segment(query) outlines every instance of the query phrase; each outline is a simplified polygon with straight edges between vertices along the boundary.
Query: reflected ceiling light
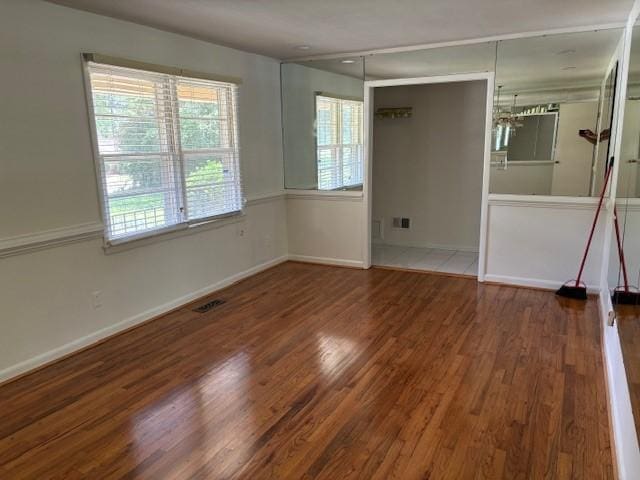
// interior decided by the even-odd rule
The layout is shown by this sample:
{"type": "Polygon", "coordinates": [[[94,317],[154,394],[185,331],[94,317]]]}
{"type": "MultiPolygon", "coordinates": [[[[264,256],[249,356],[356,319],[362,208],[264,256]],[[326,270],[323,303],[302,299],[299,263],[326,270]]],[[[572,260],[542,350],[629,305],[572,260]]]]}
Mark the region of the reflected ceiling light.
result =
{"type": "Polygon", "coordinates": [[[494,119],[493,123],[496,135],[496,138],[501,138],[500,143],[504,145],[497,147],[498,151],[502,146],[508,146],[510,136],[516,135],[516,129],[523,126],[520,115],[518,115],[516,103],[518,94],[513,94],[513,105],[509,108],[502,108],[500,101],[501,91],[504,86],[500,85],[497,88],[497,99],[494,108],[494,119]]]}
{"type": "Polygon", "coordinates": [[[344,64],[351,64],[355,63],[355,60],[347,59],[345,60],[341,60],[341,63],[344,64]]]}
{"type": "Polygon", "coordinates": [[[308,45],[299,45],[295,47],[297,50],[301,50],[305,51],[310,49],[311,47],[308,45]]]}
{"type": "Polygon", "coordinates": [[[566,49],[556,53],[558,54],[556,55],[571,55],[576,53],[576,50],[574,49],[566,49]]]}

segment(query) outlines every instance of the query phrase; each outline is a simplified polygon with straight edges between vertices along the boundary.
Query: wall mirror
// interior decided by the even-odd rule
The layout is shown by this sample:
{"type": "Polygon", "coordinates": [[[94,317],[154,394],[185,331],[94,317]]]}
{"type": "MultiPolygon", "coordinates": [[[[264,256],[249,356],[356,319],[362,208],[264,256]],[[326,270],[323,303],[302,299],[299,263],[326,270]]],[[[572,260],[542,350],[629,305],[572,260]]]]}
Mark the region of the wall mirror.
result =
{"type": "Polygon", "coordinates": [[[614,218],[614,227],[612,231],[608,280],[620,341],[636,427],[636,432],[640,432],[640,296],[637,289],[640,284],[640,197],[638,163],[640,144],[640,27],[637,23],[633,30],[628,77],[627,93],[622,106],[624,110],[624,119],[620,152],[616,157],[618,164],[618,172],[614,218]]]}
{"type": "Polygon", "coordinates": [[[388,53],[376,54],[365,57],[365,70],[366,80],[375,80],[424,77],[477,72],[493,71],[495,64],[496,41],[476,44],[388,53]]]}
{"type": "Polygon", "coordinates": [[[364,64],[362,57],[326,60],[281,64],[283,133],[285,188],[292,189],[333,191],[340,190],[362,190],[364,170],[363,128],[364,64]]]}
{"type": "Polygon", "coordinates": [[[598,196],[606,162],[609,124],[611,120],[611,100],[615,84],[602,88],[613,55],[622,37],[622,29],[605,30],[498,41],[496,60],[496,79],[491,167],[490,193],[504,194],[575,196],[598,196]],[[607,123],[599,124],[598,120],[601,109],[607,109],[607,123]]]}

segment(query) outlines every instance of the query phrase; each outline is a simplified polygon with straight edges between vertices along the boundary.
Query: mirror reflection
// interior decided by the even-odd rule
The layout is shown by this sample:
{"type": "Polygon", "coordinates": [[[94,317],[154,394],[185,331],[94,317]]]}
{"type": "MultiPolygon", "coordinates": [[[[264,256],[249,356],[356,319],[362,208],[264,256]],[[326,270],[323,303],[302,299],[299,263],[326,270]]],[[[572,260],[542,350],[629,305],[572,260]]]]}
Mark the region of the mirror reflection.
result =
{"type": "Polygon", "coordinates": [[[638,163],[640,144],[640,26],[635,26],[633,32],[628,79],[627,94],[624,103],[624,119],[620,152],[616,157],[618,165],[614,227],[612,232],[608,281],[616,316],[617,325],[636,427],[636,432],[640,432],[640,296],[638,288],[640,284],[640,197],[638,163]]]}
{"type": "Polygon", "coordinates": [[[498,42],[496,65],[496,81],[492,148],[490,192],[507,194],[573,196],[597,196],[602,185],[611,117],[611,101],[614,86],[603,89],[603,83],[612,57],[621,37],[622,29],[607,30],[509,40],[498,42]],[[599,109],[607,109],[602,114],[608,121],[599,125],[599,109]]]}
{"type": "Polygon", "coordinates": [[[285,169],[285,188],[290,189],[319,190],[362,190],[364,170],[363,134],[363,58],[347,59],[281,64],[282,94],[283,138],[285,169]]]}
{"type": "Polygon", "coordinates": [[[496,42],[483,43],[460,46],[446,47],[370,55],[366,57],[365,68],[366,80],[376,80],[448,75],[465,73],[493,71],[495,64],[496,42]]]}

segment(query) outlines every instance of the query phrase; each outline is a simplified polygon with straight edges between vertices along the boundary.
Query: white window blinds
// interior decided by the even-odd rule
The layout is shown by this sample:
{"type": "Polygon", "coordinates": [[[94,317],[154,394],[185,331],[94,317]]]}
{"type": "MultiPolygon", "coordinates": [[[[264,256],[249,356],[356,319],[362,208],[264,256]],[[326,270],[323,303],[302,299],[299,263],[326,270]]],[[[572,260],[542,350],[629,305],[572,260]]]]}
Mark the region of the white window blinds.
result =
{"type": "Polygon", "coordinates": [[[323,190],[333,190],[363,184],[363,155],[362,132],[363,102],[326,96],[318,94],[316,98],[316,121],[318,189],[323,190]]]}
{"type": "Polygon", "coordinates": [[[239,212],[242,208],[237,125],[237,84],[198,79],[96,63],[88,62],[98,159],[107,237],[110,242],[198,222],[215,217],[239,212]]]}

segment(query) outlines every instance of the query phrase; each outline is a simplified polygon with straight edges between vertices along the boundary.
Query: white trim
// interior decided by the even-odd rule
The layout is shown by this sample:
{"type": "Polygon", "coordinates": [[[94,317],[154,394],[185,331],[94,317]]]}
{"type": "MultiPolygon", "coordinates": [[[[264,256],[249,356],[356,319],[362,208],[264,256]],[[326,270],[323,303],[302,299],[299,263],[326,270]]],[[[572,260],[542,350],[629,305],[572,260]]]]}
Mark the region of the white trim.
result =
{"type": "Polygon", "coordinates": [[[181,237],[194,234],[206,230],[216,229],[235,224],[245,221],[246,213],[244,210],[233,214],[195,224],[181,224],[173,228],[154,231],[147,235],[124,240],[123,242],[103,244],[103,249],[106,255],[113,254],[181,237]]]}
{"type": "Polygon", "coordinates": [[[288,190],[286,192],[286,198],[289,199],[320,200],[351,201],[361,202],[363,198],[363,192],[359,191],[331,191],[309,190],[288,190]]]}
{"type": "Polygon", "coordinates": [[[478,282],[483,282],[485,278],[486,268],[488,224],[488,213],[489,181],[491,165],[491,144],[493,113],[494,89],[495,72],[470,73],[395,79],[368,81],[364,81],[364,96],[365,100],[364,113],[365,128],[364,147],[365,157],[364,194],[363,223],[364,227],[363,244],[363,262],[364,268],[369,268],[371,261],[372,186],[372,151],[371,146],[373,139],[373,101],[374,89],[379,87],[427,84],[455,83],[469,81],[486,81],[486,110],[484,156],[480,218],[478,273],[478,282]]]}
{"type": "Polygon", "coordinates": [[[485,141],[482,183],[481,205],[480,218],[480,230],[478,250],[478,282],[484,282],[486,277],[486,267],[488,252],[487,240],[489,227],[488,216],[488,205],[491,165],[491,147],[493,124],[493,104],[495,92],[495,73],[490,72],[487,77],[486,87],[487,89],[487,94],[485,128],[485,141]]]}
{"type": "Polygon", "coordinates": [[[367,56],[379,54],[400,53],[422,50],[469,45],[492,42],[560,34],[578,33],[599,30],[606,30],[626,27],[624,22],[551,29],[508,34],[504,34],[460,40],[429,43],[406,46],[384,48],[371,50],[330,54],[311,55],[287,59],[282,63],[287,63],[320,60],[346,58],[360,56],[367,56]]]}
{"type": "Polygon", "coordinates": [[[640,198],[634,198],[616,197],[616,205],[619,210],[630,211],[640,211],[640,198]]]}
{"type": "Polygon", "coordinates": [[[617,326],[609,327],[608,322],[608,316],[612,308],[608,287],[606,290],[601,290],[598,301],[600,317],[602,328],[602,345],[609,414],[610,427],[612,432],[612,450],[615,458],[618,476],[619,480],[631,480],[637,478],[637,474],[640,470],[640,449],[636,432],[633,411],[631,404],[626,373],[617,326]]]}
{"type": "MultiPolygon", "coordinates": [[[[425,84],[448,83],[455,83],[459,82],[483,80],[490,81],[495,74],[492,72],[476,72],[474,73],[468,73],[452,74],[432,76],[378,80],[373,80],[365,81],[365,88],[372,88],[394,86],[419,85],[425,84]]],[[[493,90],[491,104],[493,107],[493,90]]]]}
{"type": "MultiPolygon", "coordinates": [[[[562,286],[565,282],[563,281],[556,281],[531,278],[507,276],[506,275],[486,274],[485,277],[485,282],[490,282],[508,285],[536,288],[541,288],[551,290],[556,290],[562,286]]],[[[591,294],[595,294],[600,292],[600,287],[593,285],[587,285],[587,291],[591,294]]]]}
{"type": "Polygon", "coordinates": [[[493,206],[535,207],[539,208],[570,209],[590,210],[596,207],[599,199],[595,197],[571,197],[549,196],[525,195],[497,194],[490,194],[488,197],[488,205],[493,206]]]}
{"type": "Polygon", "coordinates": [[[316,264],[351,267],[360,268],[364,268],[363,262],[359,260],[344,259],[325,257],[308,256],[306,255],[289,254],[288,257],[289,260],[293,261],[316,264]]]}
{"type": "Polygon", "coordinates": [[[246,221],[247,214],[246,209],[262,204],[286,198],[284,192],[275,192],[270,193],[256,195],[247,199],[243,210],[209,219],[204,219],[198,223],[190,223],[177,225],[176,228],[172,228],[158,231],[153,231],[146,235],[136,238],[126,238],[123,242],[106,244],[103,248],[106,254],[112,254],[144,246],[155,243],[198,233],[203,230],[207,230],[216,229],[246,221]]]}
{"type": "Polygon", "coordinates": [[[283,189],[283,191],[279,191],[259,194],[248,196],[245,203],[246,206],[253,206],[258,204],[270,202],[275,201],[286,198],[286,193],[283,189]]]}
{"type": "Polygon", "coordinates": [[[446,244],[448,245],[439,244],[414,242],[408,241],[408,242],[384,240],[383,238],[372,242],[372,243],[379,246],[392,246],[412,248],[439,249],[437,250],[456,251],[474,253],[478,253],[479,251],[478,246],[465,246],[446,244]]]}
{"type": "Polygon", "coordinates": [[[363,230],[363,268],[367,269],[371,267],[372,263],[371,258],[371,253],[373,204],[372,199],[373,156],[373,150],[371,147],[373,137],[374,99],[374,88],[369,87],[365,80],[364,89],[363,128],[363,153],[364,157],[363,174],[363,208],[364,222],[362,222],[363,230]]]}
{"type": "Polygon", "coordinates": [[[0,258],[29,253],[36,251],[73,243],[102,237],[104,229],[103,224],[96,222],[80,224],[33,233],[20,235],[3,239],[0,239],[0,258]]]}
{"type": "Polygon", "coordinates": [[[139,314],[99,330],[54,349],[21,362],[0,371],[0,383],[16,376],[23,374],[67,355],[96,343],[108,337],[173,310],[202,297],[229,286],[239,281],[287,261],[288,257],[284,255],[245,270],[205,287],[143,312],[139,314]]]}

